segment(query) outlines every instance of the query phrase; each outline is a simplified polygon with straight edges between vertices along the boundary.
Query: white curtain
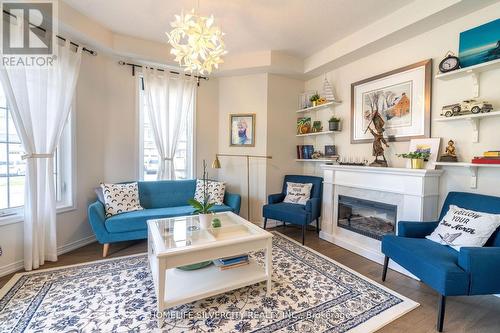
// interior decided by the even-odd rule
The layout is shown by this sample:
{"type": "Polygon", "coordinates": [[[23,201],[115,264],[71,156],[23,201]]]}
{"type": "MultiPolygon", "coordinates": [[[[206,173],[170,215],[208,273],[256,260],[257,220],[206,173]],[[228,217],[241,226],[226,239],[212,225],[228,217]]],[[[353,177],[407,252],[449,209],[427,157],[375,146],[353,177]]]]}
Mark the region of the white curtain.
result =
{"type": "Polygon", "coordinates": [[[39,67],[5,67],[0,64],[0,79],[6,94],[15,126],[20,137],[26,154],[23,158],[27,159],[25,186],[24,222],[24,266],[27,271],[38,268],[46,260],[57,261],[56,222],[56,204],[54,182],[54,154],[62,132],[70,111],[80,67],[82,47],[75,50],[67,41],[63,46],[58,46],[58,53],[53,65],[45,68],[39,67]]]}
{"type": "Polygon", "coordinates": [[[156,146],[160,159],[159,167],[157,177],[158,180],[175,179],[175,157],[178,145],[179,134],[182,127],[185,126],[192,115],[196,88],[196,81],[191,77],[186,77],[183,75],[174,75],[148,68],[143,70],[144,88],[144,92],[146,108],[153,131],[156,146]]]}

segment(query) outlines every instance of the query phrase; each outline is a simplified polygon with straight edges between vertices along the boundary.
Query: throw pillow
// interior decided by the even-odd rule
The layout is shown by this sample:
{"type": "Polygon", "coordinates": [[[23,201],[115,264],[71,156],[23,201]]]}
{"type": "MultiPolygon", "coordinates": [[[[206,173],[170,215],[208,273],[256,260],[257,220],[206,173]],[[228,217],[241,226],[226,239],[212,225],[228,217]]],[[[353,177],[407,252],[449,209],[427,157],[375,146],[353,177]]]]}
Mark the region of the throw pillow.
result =
{"type": "MultiPolygon", "coordinates": [[[[222,205],[224,200],[225,188],[225,183],[221,182],[207,180],[207,186],[208,202],[209,204],[222,205]]],[[[196,187],[194,199],[202,203],[204,199],[204,181],[201,179],[197,179],[196,183],[196,187]]]]}
{"type": "Polygon", "coordinates": [[[285,197],[284,202],[305,205],[310,198],[310,194],[313,184],[311,183],[299,183],[287,182],[287,192],[285,197]]]}
{"type": "Polygon", "coordinates": [[[137,182],[132,183],[122,184],[109,184],[101,183],[101,187],[104,195],[105,213],[106,218],[122,213],[144,209],[140,205],[139,199],[138,186],[137,182]]]}
{"type": "Polygon", "coordinates": [[[449,210],[440,222],[437,228],[430,235],[425,237],[428,239],[444,245],[448,245],[459,251],[460,247],[482,247],[500,225],[500,215],[491,214],[464,209],[451,204],[449,210]]]}
{"type": "Polygon", "coordinates": [[[98,201],[99,201],[104,205],[105,205],[105,201],[102,187],[96,187],[94,190],[95,193],[97,197],[98,201]]]}

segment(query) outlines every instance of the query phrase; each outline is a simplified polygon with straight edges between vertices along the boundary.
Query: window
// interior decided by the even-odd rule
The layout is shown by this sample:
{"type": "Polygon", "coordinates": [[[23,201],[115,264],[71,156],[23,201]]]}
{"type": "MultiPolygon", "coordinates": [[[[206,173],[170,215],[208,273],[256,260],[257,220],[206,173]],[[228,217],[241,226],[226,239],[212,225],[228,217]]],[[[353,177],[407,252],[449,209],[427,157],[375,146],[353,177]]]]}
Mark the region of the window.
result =
{"type": "MultiPolygon", "coordinates": [[[[26,160],[21,159],[25,153],[20,139],[18,135],[4,95],[3,89],[0,89],[0,217],[13,215],[20,213],[21,209],[24,204],[24,189],[26,169],[26,160]]],[[[71,119],[69,119],[63,132],[61,140],[56,152],[54,162],[54,167],[56,198],[59,207],[72,205],[72,188],[71,184],[72,170],[72,154],[71,119]]]]}
{"type": "MultiPolygon", "coordinates": [[[[140,164],[141,176],[143,180],[156,180],[160,161],[160,157],[156,148],[154,137],[154,133],[148,116],[143,87],[142,83],[142,79],[140,76],[138,87],[139,87],[140,139],[140,164]]],[[[194,104],[188,115],[187,120],[183,124],[180,130],[174,162],[176,179],[192,179],[194,174],[193,168],[194,148],[194,104]]],[[[175,99],[175,91],[172,91],[170,97],[171,106],[175,99]]]]}

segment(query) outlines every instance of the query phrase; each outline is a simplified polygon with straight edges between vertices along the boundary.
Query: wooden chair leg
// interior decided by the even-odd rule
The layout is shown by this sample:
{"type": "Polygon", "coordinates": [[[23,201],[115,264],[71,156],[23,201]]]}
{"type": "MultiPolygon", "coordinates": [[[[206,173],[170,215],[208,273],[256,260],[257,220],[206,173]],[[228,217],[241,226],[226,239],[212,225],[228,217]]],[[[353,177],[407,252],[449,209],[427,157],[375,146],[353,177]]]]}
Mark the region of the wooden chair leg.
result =
{"type": "Polygon", "coordinates": [[[445,313],[446,297],[447,296],[441,295],[440,296],[438,302],[438,311],[437,326],[437,330],[438,332],[442,332],[443,330],[445,313]]]}
{"type": "Polygon", "coordinates": [[[267,223],[267,218],[264,218],[264,229],[266,229],[267,223]]]}
{"type": "Polygon", "coordinates": [[[303,224],[302,227],[302,245],[306,244],[305,243],[305,238],[306,224],[303,224]]]}
{"type": "Polygon", "coordinates": [[[385,256],[383,270],[382,277],[382,281],[385,281],[386,279],[387,272],[389,260],[390,258],[387,256],[385,256]]]}
{"type": "Polygon", "coordinates": [[[105,243],[107,244],[103,244],[103,258],[105,258],[107,256],[109,248],[109,243],[105,243]]]}

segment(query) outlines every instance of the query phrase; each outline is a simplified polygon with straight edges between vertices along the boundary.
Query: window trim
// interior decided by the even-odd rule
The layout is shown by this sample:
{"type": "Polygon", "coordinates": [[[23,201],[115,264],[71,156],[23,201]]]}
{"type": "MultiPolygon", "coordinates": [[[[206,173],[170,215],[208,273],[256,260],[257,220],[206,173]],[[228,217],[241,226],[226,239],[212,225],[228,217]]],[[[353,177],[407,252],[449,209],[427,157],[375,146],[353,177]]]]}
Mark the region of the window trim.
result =
{"type": "MultiPolygon", "coordinates": [[[[67,168],[66,173],[69,170],[70,175],[66,178],[70,181],[69,187],[71,189],[67,192],[71,194],[65,201],[59,202],[56,201],[56,213],[57,215],[73,211],[77,209],[76,202],[76,181],[77,177],[76,148],[76,122],[75,101],[73,101],[69,117],[69,125],[71,130],[69,134],[70,138],[68,147],[70,151],[69,156],[70,165],[67,168]]],[[[24,222],[24,206],[19,206],[21,207],[8,208],[0,210],[0,227],[11,224],[15,224],[24,222]]]]}

